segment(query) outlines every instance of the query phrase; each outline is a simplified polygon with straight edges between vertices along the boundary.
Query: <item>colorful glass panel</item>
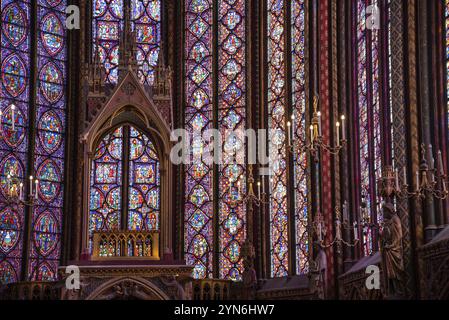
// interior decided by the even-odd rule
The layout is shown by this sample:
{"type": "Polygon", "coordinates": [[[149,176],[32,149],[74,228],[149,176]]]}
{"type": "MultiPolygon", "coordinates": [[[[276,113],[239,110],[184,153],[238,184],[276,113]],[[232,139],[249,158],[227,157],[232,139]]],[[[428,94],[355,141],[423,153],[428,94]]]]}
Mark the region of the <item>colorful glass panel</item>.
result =
{"type": "Polygon", "coordinates": [[[104,231],[119,230],[121,226],[121,208],[122,190],[123,140],[123,128],[121,127],[103,138],[96,150],[91,169],[90,207],[89,222],[89,227],[90,241],[92,241],[92,233],[95,231],[104,231]]]}
{"type": "MultiPolygon", "coordinates": [[[[212,98],[213,100],[212,58],[213,38],[212,33],[213,11],[213,0],[191,0],[185,2],[185,72],[186,76],[185,83],[186,100],[185,117],[185,127],[191,135],[200,134],[204,131],[212,128],[213,112],[212,98]]],[[[194,267],[193,277],[199,279],[212,277],[213,259],[213,194],[212,167],[205,162],[201,157],[201,152],[205,147],[201,141],[193,138],[193,146],[190,152],[191,158],[201,158],[194,160],[187,166],[185,174],[185,254],[186,262],[194,267]]]]}
{"type": "Polygon", "coordinates": [[[307,144],[306,135],[307,130],[306,125],[306,99],[305,76],[305,30],[306,26],[305,19],[305,0],[295,0],[291,2],[292,26],[291,32],[292,42],[292,99],[294,120],[292,125],[294,129],[293,133],[296,143],[294,153],[294,180],[295,196],[294,194],[295,208],[296,254],[296,270],[297,274],[306,274],[309,269],[308,256],[309,258],[309,244],[308,221],[309,216],[308,203],[308,171],[307,154],[303,148],[307,144]]]}
{"type": "MultiPolygon", "coordinates": [[[[379,62],[379,31],[375,28],[367,28],[368,21],[367,20],[370,16],[375,18],[378,13],[377,1],[368,3],[366,0],[358,0],[357,5],[357,91],[358,96],[357,103],[358,109],[357,120],[358,124],[359,156],[361,199],[365,207],[361,212],[366,212],[365,217],[360,217],[372,222],[376,215],[376,211],[379,211],[380,199],[377,198],[375,181],[380,178],[381,172],[381,144],[380,121],[379,62]]],[[[366,228],[363,232],[363,244],[364,254],[369,256],[373,251],[373,230],[366,228]]]]}
{"type": "Polygon", "coordinates": [[[124,6],[124,0],[92,0],[93,9],[92,30],[93,38],[96,39],[93,48],[93,56],[98,52],[101,61],[106,71],[106,82],[116,84],[118,80],[119,49],[120,31],[123,30],[124,6]]]}
{"type": "Polygon", "coordinates": [[[139,65],[139,77],[142,83],[149,86],[153,84],[154,80],[154,68],[157,63],[159,55],[161,38],[161,0],[131,0],[131,19],[133,23],[133,29],[136,34],[136,41],[138,49],[137,56],[137,61],[139,65]]]}
{"type": "Polygon", "coordinates": [[[135,231],[156,231],[160,229],[160,192],[161,188],[160,165],[158,154],[154,145],[150,138],[138,129],[127,125],[117,129],[112,133],[105,136],[97,147],[91,170],[90,213],[89,228],[91,236],[93,231],[103,231],[120,230],[124,228],[135,231]],[[126,221],[127,227],[122,225],[122,221],[126,221]],[[122,204],[122,199],[128,198],[126,202],[122,204]],[[127,193],[123,198],[122,193],[127,193]],[[127,203],[127,208],[122,207],[127,203]]]}
{"type": "Polygon", "coordinates": [[[225,141],[222,152],[225,164],[219,167],[220,176],[219,187],[219,247],[220,255],[219,266],[220,278],[239,281],[244,271],[241,256],[241,249],[245,238],[246,214],[246,204],[237,202],[242,199],[237,195],[246,193],[246,166],[242,165],[245,161],[244,138],[243,134],[246,127],[246,33],[245,16],[246,12],[245,1],[239,0],[231,2],[222,0],[218,2],[219,17],[218,32],[218,70],[219,102],[218,106],[219,118],[219,129],[225,141]],[[230,37],[236,41],[229,42],[230,37]]]}
{"type": "Polygon", "coordinates": [[[268,70],[268,124],[270,140],[269,147],[270,162],[271,168],[269,212],[270,236],[271,271],[272,277],[288,276],[288,238],[288,223],[287,198],[287,170],[286,159],[287,155],[286,136],[287,109],[285,97],[286,81],[286,68],[285,49],[286,33],[284,24],[286,19],[285,12],[286,1],[281,0],[267,0],[268,70]]]}
{"type": "Polygon", "coordinates": [[[65,132],[66,96],[66,84],[67,42],[65,30],[66,9],[67,1],[58,1],[38,0],[37,16],[39,23],[37,41],[38,52],[37,61],[38,79],[36,97],[36,131],[34,155],[34,169],[35,175],[39,182],[37,189],[38,196],[37,203],[33,210],[32,219],[32,230],[28,276],[30,281],[56,280],[61,250],[61,243],[64,191],[63,193],[65,146],[64,136],[65,132]]]}
{"type": "Polygon", "coordinates": [[[0,121],[0,180],[1,184],[0,201],[0,284],[15,282],[22,280],[22,260],[25,217],[24,207],[11,208],[6,205],[5,200],[6,191],[11,187],[7,179],[8,175],[23,181],[26,174],[26,165],[28,157],[28,141],[29,130],[28,125],[29,101],[30,97],[29,90],[29,80],[31,67],[30,54],[30,27],[31,5],[29,1],[3,0],[1,4],[1,71],[0,108],[1,112],[0,121]]]}
{"type": "Polygon", "coordinates": [[[159,161],[155,147],[149,138],[137,129],[130,127],[130,139],[129,144],[130,148],[129,163],[129,182],[130,188],[128,206],[128,229],[133,230],[146,231],[159,230],[160,208],[160,174],[159,161]]]}

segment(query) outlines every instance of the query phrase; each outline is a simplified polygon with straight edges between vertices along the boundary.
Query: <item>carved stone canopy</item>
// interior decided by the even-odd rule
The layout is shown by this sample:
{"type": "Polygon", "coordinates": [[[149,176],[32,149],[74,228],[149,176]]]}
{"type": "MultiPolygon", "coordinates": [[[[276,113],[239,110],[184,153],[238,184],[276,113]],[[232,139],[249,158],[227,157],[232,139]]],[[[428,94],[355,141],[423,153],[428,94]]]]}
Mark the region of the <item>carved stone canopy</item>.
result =
{"type": "Polygon", "coordinates": [[[81,140],[87,142],[89,151],[94,151],[94,138],[102,134],[105,130],[110,128],[113,121],[125,108],[130,106],[135,109],[136,120],[143,121],[145,125],[145,129],[148,129],[158,136],[164,145],[163,150],[169,150],[171,124],[159,109],[141,84],[135,73],[130,70],[116,87],[109,97],[99,106],[92,118],[85,123],[85,128],[81,136],[81,140]]]}

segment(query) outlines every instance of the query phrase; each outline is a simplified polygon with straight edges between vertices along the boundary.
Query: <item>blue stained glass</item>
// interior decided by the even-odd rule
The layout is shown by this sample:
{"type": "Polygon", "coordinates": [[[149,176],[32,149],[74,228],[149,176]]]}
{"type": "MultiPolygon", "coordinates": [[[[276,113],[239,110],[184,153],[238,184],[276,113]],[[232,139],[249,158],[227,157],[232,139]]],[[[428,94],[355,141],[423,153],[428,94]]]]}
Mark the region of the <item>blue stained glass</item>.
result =
{"type": "Polygon", "coordinates": [[[38,89],[36,93],[36,100],[37,110],[35,128],[36,126],[34,174],[39,181],[37,187],[38,199],[32,215],[32,245],[30,251],[30,259],[28,269],[28,279],[32,281],[52,281],[56,280],[60,258],[64,195],[63,183],[64,179],[65,134],[66,84],[67,78],[65,65],[67,61],[67,46],[66,35],[64,31],[66,0],[38,0],[38,54],[37,58],[38,78],[38,89]]]}
{"type": "Polygon", "coordinates": [[[25,211],[23,207],[19,206],[13,209],[5,205],[5,195],[10,187],[7,177],[9,175],[23,181],[27,166],[29,134],[28,126],[29,98],[29,76],[28,72],[31,68],[30,53],[30,19],[31,7],[30,2],[5,0],[0,2],[1,10],[1,49],[0,53],[1,69],[0,107],[2,113],[0,120],[0,183],[1,187],[0,200],[0,285],[13,282],[19,281],[23,278],[22,271],[22,262],[24,222],[25,211]]]}

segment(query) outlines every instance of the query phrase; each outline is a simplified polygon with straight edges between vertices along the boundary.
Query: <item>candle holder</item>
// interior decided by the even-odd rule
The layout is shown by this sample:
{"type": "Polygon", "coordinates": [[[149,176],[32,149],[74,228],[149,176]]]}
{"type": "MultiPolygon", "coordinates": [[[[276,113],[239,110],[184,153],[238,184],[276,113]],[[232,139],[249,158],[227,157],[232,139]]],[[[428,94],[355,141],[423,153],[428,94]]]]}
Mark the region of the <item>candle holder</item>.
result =
{"type": "Polygon", "coordinates": [[[335,221],[335,236],[328,242],[324,242],[327,235],[327,230],[326,228],[320,212],[317,215],[315,220],[312,224],[312,231],[316,234],[318,239],[317,243],[319,244],[321,248],[326,249],[332,247],[336,244],[340,246],[344,245],[348,247],[355,247],[359,241],[357,237],[353,243],[348,242],[343,239],[342,232],[344,230],[350,230],[351,228],[347,220],[343,221],[341,219],[341,215],[340,210],[338,206],[336,206],[335,209],[336,216],[335,221]]]}
{"type": "Polygon", "coordinates": [[[346,119],[344,115],[341,116],[341,123],[337,121],[336,124],[336,134],[337,132],[336,140],[337,144],[333,146],[329,143],[326,143],[322,135],[321,124],[321,113],[318,109],[318,97],[315,95],[314,102],[314,109],[311,121],[309,142],[302,146],[297,139],[292,139],[293,135],[293,130],[295,117],[292,116],[293,125],[291,122],[287,122],[289,142],[289,150],[292,154],[296,150],[300,150],[300,152],[306,152],[310,153],[315,162],[319,162],[319,156],[320,152],[326,152],[332,155],[338,155],[342,149],[346,147],[347,143],[346,136],[346,119]],[[342,133],[340,140],[340,129],[342,133]]]}
{"type": "Polygon", "coordinates": [[[407,175],[404,167],[404,177],[402,187],[399,186],[398,176],[398,172],[395,170],[395,186],[394,195],[401,199],[416,198],[421,200],[431,196],[444,201],[449,195],[447,187],[447,177],[444,171],[444,168],[441,151],[438,152],[438,163],[435,169],[433,154],[431,145],[429,145],[428,151],[431,161],[430,166],[425,157],[426,149],[425,145],[421,144],[421,150],[422,156],[420,168],[416,173],[415,190],[409,192],[409,186],[407,182],[407,175]]]}
{"type": "Polygon", "coordinates": [[[10,106],[10,116],[11,121],[12,122],[3,124],[3,112],[0,108],[0,137],[2,137],[1,134],[3,131],[3,127],[4,125],[10,128],[6,129],[11,133],[14,134],[17,132],[16,121],[18,117],[17,110],[16,112],[17,107],[14,104],[10,106]]]}
{"type": "Polygon", "coordinates": [[[259,195],[257,197],[254,191],[254,186],[255,180],[253,176],[253,169],[251,165],[248,168],[248,191],[249,192],[245,193],[240,190],[242,185],[238,181],[237,188],[237,196],[234,200],[232,197],[232,193],[235,190],[231,182],[228,190],[231,196],[231,206],[237,206],[243,204],[251,204],[259,207],[268,203],[266,200],[265,202],[266,194],[264,189],[261,194],[260,189],[261,184],[258,182],[259,195]]]}
{"type": "Polygon", "coordinates": [[[6,192],[4,193],[7,206],[17,207],[20,206],[27,206],[32,207],[36,205],[37,195],[37,188],[39,181],[37,180],[33,180],[33,177],[30,177],[30,186],[31,184],[30,194],[27,201],[24,196],[24,184],[19,177],[8,175],[6,178],[6,192]],[[32,185],[35,184],[34,194],[33,191],[32,185]]]}
{"type": "Polygon", "coordinates": [[[353,224],[354,226],[354,232],[355,232],[357,228],[357,235],[356,239],[358,239],[358,235],[359,229],[366,237],[368,234],[368,230],[372,230],[377,232],[381,230],[382,226],[382,225],[377,222],[372,222],[372,220],[368,210],[368,207],[365,195],[362,195],[362,199],[360,209],[360,221],[358,224],[355,220],[353,224]]]}

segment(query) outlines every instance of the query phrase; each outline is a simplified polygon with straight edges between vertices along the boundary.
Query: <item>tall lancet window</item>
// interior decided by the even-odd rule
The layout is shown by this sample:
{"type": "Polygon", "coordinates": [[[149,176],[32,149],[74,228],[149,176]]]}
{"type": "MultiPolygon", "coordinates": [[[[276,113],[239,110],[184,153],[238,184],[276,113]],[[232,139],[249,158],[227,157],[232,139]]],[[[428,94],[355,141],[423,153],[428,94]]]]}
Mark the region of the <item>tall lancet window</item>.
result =
{"type": "Polygon", "coordinates": [[[143,231],[159,231],[160,211],[160,165],[158,153],[151,139],[143,132],[133,126],[125,125],[114,130],[103,137],[98,146],[91,166],[90,187],[90,205],[89,224],[90,246],[92,250],[92,236],[95,231],[115,231],[120,230],[143,231]]]}
{"type": "Polygon", "coordinates": [[[223,139],[223,163],[217,166],[215,173],[214,165],[198,157],[207,146],[204,142],[194,138],[191,153],[193,160],[186,168],[185,209],[185,254],[187,262],[194,266],[193,276],[197,278],[218,277],[224,279],[241,280],[243,270],[241,250],[245,238],[246,216],[246,207],[241,201],[241,196],[246,190],[245,148],[243,132],[246,128],[246,55],[246,2],[242,0],[231,1],[223,0],[187,0],[185,7],[185,49],[186,69],[185,90],[186,94],[185,127],[195,137],[214,127],[214,119],[223,139]],[[215,80],[218,90],[214,91],[215,80]],[[216,63],[213,58],[214,53],[217,58],[216,63]],[[215,13],[218,20],[214,23],[215,13]],[[214,172],[217,180],[213,181],[214,172]],[[217,37],[213,36],[216,31],[217,37]]]}
{"type": "Polygon", "coordinates": [[[307,143],[306,138],[307,127],[306,126],[306,90],[305,67],[305,45],[306,17],[305,0],[296,0],[291,2],[292,10],[291,8],[292,21],[291,25],[292,63],[292,113],[294,117],[292,122],[294,139],[297,143],[294,152],[294,187],[295,193],[294,197],[295,209],[296,270],[297,274],[304,274],[308,272],[309,268],[308,260],[309,252],[309,233],[307,232],[309,215],[308,202],[308,172],[307,153],[301,148],[307,143]]]}
{"type": "Polygon", "coordinates": [[[119,53],[120,40],[123,34],[125,17],[128,13],[132,29],[135,35],[135,41],[137,46],[136,59],[139,66],[139,77],[142,83],[149,86],[153,84],[154,78],[154,67],[156,66],[159,54],[161,41],[161,0],[93,0],[92,38],[94,38],[93,55],[98,54],[106,72],[106,83],[116,84],[118,80],[118,67],[120,58],[119,53]]]}
{"type": "Polygon", "coordinates": [[[0,227],[0,284],[22,281],[56,281],[61,251],[61,236],[63,221],[64,191],[62,184],[64,172],[66,108],[67,48],[65,26],[65,10],[67,3],[63,0],[14,1],[1,1],[1,75],[2,81],[0,93],[0,227]],[[19,199],[17,206],[7,202],[12,198],[19,199]],[[35,88],[31,88],[29,79],[37,79],[35,88]],[[37,32],[31,33],[32,24],[37,25],[37,32]],[[29,206],[30,199],[34,199],[33,206],[29,206]],[[36,52],[36,56],[31,56],[31,52],[36,52]]]}
{"type": "MultiPolygon", "coordinates": [[[[379,10],[377,1],[358,0],[356,4],[356,38],[357,44],[356,48],[357,104],[355,115],[355,120],[358,125],[358,150],[361,209],[361,219],[367,222],[375,222],[380,212],[380,200],[377,195],[376,188],[376,182],[381,176],[381,127],[380,122],[381,118],[380,105],[379,80],[379,10]]],[[[363,246],[364,254],[369,256],[373,251],[373,230],[367,227],[363,231],[363,246]]]]}
{"type": "MultiPolygon", "coordinates": [[[[194,265],[193,277],[198,278],[209,278],[213,277],[238,281],[242,279],[243,268],[242,249],[247,234],[247,214],[246,205],[242,200],[249,189],[247,182],[248,171],[244,131],[247,127],[248,104],[247,70],[250,58],[247,14],[248,2],[241,0],[186,0],[185,5],[185,127],[191,134],[193,147],[190,151],[191,162],[185,168],[185,256],[188,264],[194,265]],[[208,142],[194,138],[213,128],[218,129],[222,138],[222,163],[215,165],[206,160],[204,152],[210,150],[208,142]]],[[[307,231],[308,210],[307,205],[307,164],[306,155],[301,148],[305,143],[305,32],[306,18],[305,1],[297,0],[289,2],[268,0],[268,26],[266,31],[268,42],[268,120],[274,137],[272,169],[274,173],[269,192],[270,196],[270,213],[266,223],[270,224],[270,263],[273,276],[283,276],[288,274],[289,261],[293,261],[298,274],[307,273],[308,267],[309,238],[307,231]],[[292,155],[287,150],[287,120],[294,116],[292,138],[298,141],[292,155]],[[288,187],[294,188],[294,212],[288,212],[288,187]],[[289,183],[287,162],[291,163],[295,178],[294,186],[289,183]],[[294,221],[295,226],[291,234],[287,233],[289,221],[294,221]],[[287,97],[286,83],[291,82],[291,97],[287,97]],[[288,246],[295,248],[289,252],[288,246]],[[288,50],[286,44],[292,43],[288,50]],[[291,156],[293,161],[286,161],[291,156]]]]}
{"type": "MultiPolygon", "coordinates": [[[[213,123],[213,108],[212,51],[213,45],[212,41],[213,5],[213,0],[190,0],[185,2],[185,71],[186,75],[185,86],[186,94],[185,101],[186,105],[185,112],[185,128],[191,133],[201,134],[205,130],[212,128],[213,123]]],[[[185,254],[187,263],[194,266],[193,276],[200,279],[212,277],[214,240],[213,235],[213,167],[202,160],[197,160],[186,166],[185,179],[185,254]]],[[[203,141],[194,140],[190,156],[197,158],[203,148],[203,141]]]]}
{"type": "Polygon", "coordinates": [[[288,228],[289,220],[287,192],[288,177],[287,158],[287,139],[286,124],[289,114],[286,98],[286,58],[285,46],[287,34],[285,26],[287,1],[267,0],[267,13],[268,77],[268,127],[271,140],[269,147],[269,155],[272,162],[270,181],[270,194],[269,215],[271,262],[271,272],[273,277],[288,276],[289,254],[288,248],[289,240],[288,228]]]}
{"type": "Polygon", "coordinates": [[[223,150],[224,165],[219,167],[219,226],[220,278],[236,280],[241,280],[243,268],[240,252],[245,238],[246,207],[245,203],[234,201],[240,199],[239,195],[246,192],[246,183],[245,146],[245,139],[243,132],[246,128],[246,45],[245,0],[229,1],[218,1],[218,41],[219,45],[218,78],[218,123],[220,132],[226,141],[223,150]]]}
{"type": "Polygon", "coordinates": [[[271,261],[271,275],[276,278],[290,274],[303,274],[308,272],[309,236],[307,231],[309,215],[308,202],[308,172],[307,153],[303,150],[306,143],[306,77],[305,73],[306,31],[306,4],[305,0],[285,1],[267,0],[267,27],[266,31],[267,47],[267,67],[266,71],[268,82],[267,98],[268,106],[268,127],[271,140],[269,145],[270,165],[271,172],[269,187],[269,215],[270,237],[269,242],[271,261]],[[292,163],[293,179],[289,179],[289,163],[292,163]],[[286,190],[295,190],[290,195],[286,190]],[[289,270],[290,265],[294,266],[295,270],[289,270]],[[287,43],[291,46],[288,50],[287,43]],[[292,201],[294,206],[290,208],[292,201]]]}

